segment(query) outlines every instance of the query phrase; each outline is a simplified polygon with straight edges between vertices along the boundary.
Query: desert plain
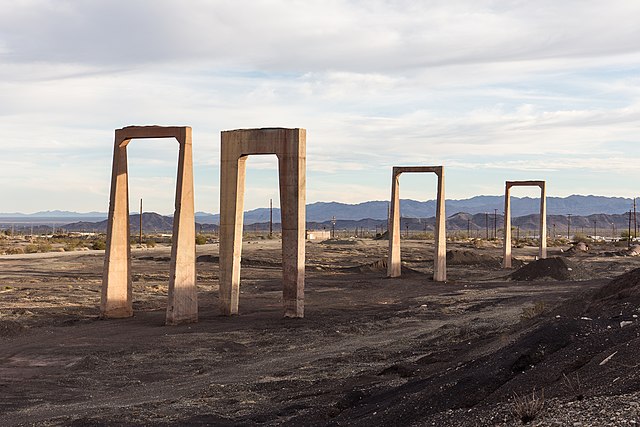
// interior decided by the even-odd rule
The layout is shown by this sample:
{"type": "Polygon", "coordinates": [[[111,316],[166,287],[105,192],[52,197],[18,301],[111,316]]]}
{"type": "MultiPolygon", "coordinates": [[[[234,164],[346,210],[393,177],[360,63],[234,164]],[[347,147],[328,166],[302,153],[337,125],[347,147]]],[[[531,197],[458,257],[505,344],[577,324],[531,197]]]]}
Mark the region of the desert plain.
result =
{"type": "Polygon", "coordinates": [[[570,250],[570,245],[549,247],[550,265],[536,264],[537,246],[524,246],[513,249],[514,269],[500,268],[502,249],[499,242],[471,241],[448,242],[447,283],[433,282],[433,241],[402,240],[403,274],[398,278],[386,278],[387,240],[345,239],[306,243],[305,318],[282,318],[281,241],[255,238],[244,241],[239,316],[221,317],[218,307],[218,244],[197,245],[199,322],[177,326],[164,326],[170,250],[167,246],[132,250],[135,317],[115,320],[100,320],[99,309],[104,251],[0,255],[0,426],[260,425],[359,426],[512,426],[525,424],[542,426],[637,425],[640,421],[640,322],[640,256],[625,256],[620,249],[608,245],[593,245],[588,252],[570,250]],[[563,274],[558,280],[544,272],[547,268],[563,274]],[[524,264],[530,265],[527,273],[514,276],[524,264]]]}

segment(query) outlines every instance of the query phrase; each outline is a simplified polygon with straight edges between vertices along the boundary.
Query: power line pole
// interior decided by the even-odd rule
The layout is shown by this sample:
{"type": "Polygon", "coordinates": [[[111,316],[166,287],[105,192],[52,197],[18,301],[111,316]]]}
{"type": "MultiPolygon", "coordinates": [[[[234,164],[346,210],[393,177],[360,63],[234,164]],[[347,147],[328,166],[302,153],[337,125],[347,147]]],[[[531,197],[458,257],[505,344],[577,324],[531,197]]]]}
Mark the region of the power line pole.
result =
{"type": "Polygon", "coordinates": [[[336,219],[335,215],[333,216],[332,217],[331,223],[332,225],[331,238],[335,238],[335,229],[336,219]]]}
{"type": "Polygon", "coordinates": [[[595,241],[597,234],[597,220],[594,220],[594,233],[593,238],[595,241]]]}
{"type": "MultiPolygon", "coordinates": [[[[467,238],[468,238],[472,237],[470,235],[470,219],[467,219],[467,238]]],[[[425,224],[425,232],[426,230],[426,222],[425,224]]]]}
{"type": "Polygon", "coordinates": [[[568,226],[567,233],[567,239],[571,240],[570,239],[570,235],[571,219],[572,214],[568,214],[568,223],[567,228],[568,226]]]}
{"type": "Polygon", "coordinates": [[[633,203],[633,213],[634,231],[634,238],[638,237],[637,236],[637,228],[636,209],[636,199],[634,196],[633,203]]]}
{"type": "Polygon", "coordinates": [[[494,223],[493,238],[496,239],[497,237],[497,209],[494,209],[494,223]]]}
{"type": "Polygon", "coordinates": [[[486,233],[486,240],[490,239],[489,238],[489,222],[488,224],[489,219],[488,218],[489,215],[486,211],[485,215],[485,219],[486,233]]]}
{"type": "Polygon", "coordinates": [[[139,245],[142,245],[143,224],[143,218],[142,220],[143,210],[143,200],[141,197],[140,202],[140,206],[139,225],[139,245]]]}
{"type": "Polygon", "coordinates": [[[273,212],[272,199],[270,199],[270,211],[269,230],[269,237],[272,237],[273,227],[273,212]]]}
{"type": "Polygon", "coordinates": [[[632,216],[632,212],[633,211],[629,210],[628,230],[628,237],[627,241],[628,243],[628,248],[630,248],[631,244],[631,228],[632,216]]]}

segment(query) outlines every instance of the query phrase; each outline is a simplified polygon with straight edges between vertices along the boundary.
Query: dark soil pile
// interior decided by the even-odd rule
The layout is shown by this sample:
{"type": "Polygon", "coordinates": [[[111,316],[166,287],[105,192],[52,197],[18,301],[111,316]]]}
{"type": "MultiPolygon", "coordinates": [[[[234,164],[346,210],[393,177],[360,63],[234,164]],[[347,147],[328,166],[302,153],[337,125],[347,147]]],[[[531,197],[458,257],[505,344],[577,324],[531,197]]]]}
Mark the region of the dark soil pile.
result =
{"type": "Polygon", "coordinates": [[[577,256],[586,255],[589,251],[589,247],[586,243],[582,242],[578,242],[563,253],[564,256],[577,256]]]}
{"type": "Polygon", "coordinates": [[[593,278],[586,269],[580,265],[565,258],[556,257],[552,258],[542,259],[529,263],[511,274],[510,279],[518,281],[530,281],[538,279],[554,279],[564,281],[568,281],[589,280],[593,278]]]}
{"type": "MultiPolygon", "coordinates": [[[[502,263],[502,258],[496,257],[470,250],[459,250],[455,249],[453,250],[447,251],[446,259],[448,265],[477,265],[494,268],[500,268],[502,263]]],[[[513,267],[519,267],[523,265],[523,262],[513,257],[512,262],[513,267]]]]}
{"type": "MultiPolygon", "coordinates": [[[[386,258],[384,259],[380,259],[374,262],[354,267],[343,268],[342,270],[346,270],[346,271],[366,274],[367,273],[378,273],[387,274],[387,270],[388,262],[386,258]]],[[[401,268],[401,275],[423,275],[423,273],[403,265],[401,268]]]]}
{"type": "Polygon", "coordinates": [[[640,315],[640,275],[640,268],[630,271],[614,279],[594,294],[591,300],[587,313],[590,315],[596,315],[599,317],[613,317],[626,318],[634,315],[640,315]]]}
{"type": "Polygon", "coordinates": [[[376,235],[374,238],[374,240],[389,240],[388,231],[384,231],[386,232],[379,234],[381,233],[376,234],[376,235]]]}

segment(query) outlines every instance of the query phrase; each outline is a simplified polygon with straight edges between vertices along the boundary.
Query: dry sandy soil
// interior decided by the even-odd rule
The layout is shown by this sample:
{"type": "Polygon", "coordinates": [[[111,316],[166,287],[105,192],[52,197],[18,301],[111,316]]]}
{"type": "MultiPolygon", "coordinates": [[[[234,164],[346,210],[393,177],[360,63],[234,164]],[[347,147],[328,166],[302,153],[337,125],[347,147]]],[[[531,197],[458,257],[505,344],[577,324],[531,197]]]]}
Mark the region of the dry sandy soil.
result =
{"type": "MultiPolygon", "coordinates": [[[[528,425],[637,425],[640,421],[639,321],[640,285],[640,257],[604,256],[603,250],[571,256],[563,268],[581,280],[534,279],[514,281],[497,265],[501,249],[451,243],[447,284],[431,281],[433,244],[419,241],[403,241],[404,274],[402,278],[386,279],[382,261],[387,254],[387,241],[307,243],[306,318],[282,319],[279,241],[245,241],[239,317],[220,317],[217,307],[217,245],[198,246],[199,323],[175,327],[163,326],[169,267],[169,248],[133,251],[135,317],[122,320],[99,320],[98,313],[103,257],[102,251],[0,256],[0,425],[63,425],[86,426],[163,425],[386,425],[447,426],[522,425],[522,413],[516,409],[528,398],[542,405],[528,425]]],[[[536,248],[514,249],[514,256],[526,262],[532,262],[536,248]]],[[[550,248],[550,256],[560,255],[560,248],[550,248]]]]}

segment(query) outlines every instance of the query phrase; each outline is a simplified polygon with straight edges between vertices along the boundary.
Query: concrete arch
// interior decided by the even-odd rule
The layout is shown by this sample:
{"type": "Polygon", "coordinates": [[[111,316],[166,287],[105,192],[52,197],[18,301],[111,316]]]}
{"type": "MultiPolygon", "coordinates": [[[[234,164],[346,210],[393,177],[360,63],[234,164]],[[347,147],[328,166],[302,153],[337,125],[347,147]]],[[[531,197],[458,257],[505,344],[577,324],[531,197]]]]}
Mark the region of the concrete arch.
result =
{"type": "Polygon", "coordinates": [[[278,160],[282,231],[283,299],[284,317],[304,317],[304,305],[306,197],[306,129],[264,128],[221,131],[220,228],[220,310],[225,315],[238,314],[240,278],[246,162],[247,156],[259,154],[275,154],[278,160]]]}
{"type": "Polygon", "coordinates": [[[127,146],[132,139],[143,138],[175,138],[179,144],[178,168],[173,226],[173,240],[171,254],[168,300],[166,315],[166,324],[177,324],[197,321],[198,314],[195,263],[195,232],[192,145],[192,131],[190,127],[130,126],[115,130],[115,138],[106,247],[101,300],[101,315],[105,318],[118,318],[129,317],[133,315],[132,303],[131,256],[129,241],[130,232],[129,219],[129,202],[127,158],[127,146]]]}
{"type": "Polygon", "coordinates": [[[444,178],[444,166],[408,166],[406,167],[393,167],[392,172],[392,182],[390,216],[388,228],[389,232],[389,245],[388,266],[387,277],[400,277],[401,271],[400,222],[399,176],[403,173],[435,173],[438,177],[435,240],[434,269],[434,281],[446,281],[446,242],[444,178]]]}
{"type": "Polygon", "coordinates": [[[540,187],[541,191],[540,204],[540,221],[539,244],[539,258],[543,259],[547,257],[546,239],[546,185],[545,181],[506,181],[505,188],[505,210],[504,239],[504,245],[503,268],[511,268],[512,255],[511,254],[511,223],[510,200],[510,188],[516,186],[535,186],[540,187]]]}

